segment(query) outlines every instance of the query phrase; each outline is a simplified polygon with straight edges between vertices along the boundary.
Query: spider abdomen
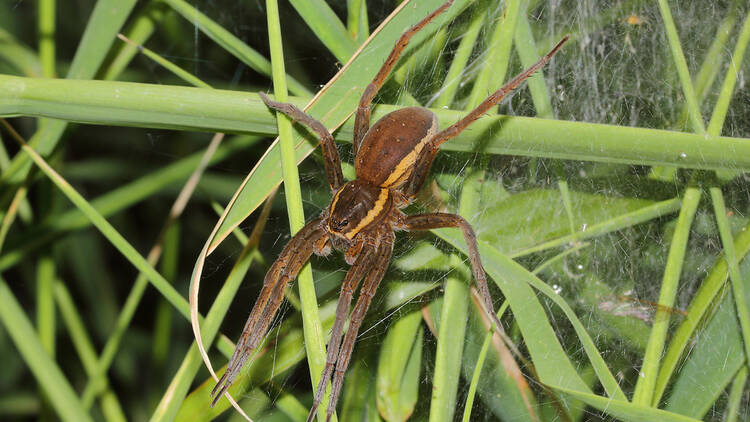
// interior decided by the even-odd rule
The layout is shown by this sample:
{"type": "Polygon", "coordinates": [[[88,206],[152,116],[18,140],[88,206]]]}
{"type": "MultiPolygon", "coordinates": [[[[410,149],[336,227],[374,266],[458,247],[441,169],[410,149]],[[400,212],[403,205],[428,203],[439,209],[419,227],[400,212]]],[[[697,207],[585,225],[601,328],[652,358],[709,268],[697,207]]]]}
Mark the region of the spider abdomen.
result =
{"type": "Polygon", "coordinates": [[[429,141],[437,131],[437,117],[429,110],[417,107],[408,107],[389,113],[379,120],[370,128],[364,137],[355,158],[355,167],[357,178],[366,180],[376,186],[384,188],[395,189],[403,185],[408,179],[414,169],[414,164],[418,161],[429,141]]]}

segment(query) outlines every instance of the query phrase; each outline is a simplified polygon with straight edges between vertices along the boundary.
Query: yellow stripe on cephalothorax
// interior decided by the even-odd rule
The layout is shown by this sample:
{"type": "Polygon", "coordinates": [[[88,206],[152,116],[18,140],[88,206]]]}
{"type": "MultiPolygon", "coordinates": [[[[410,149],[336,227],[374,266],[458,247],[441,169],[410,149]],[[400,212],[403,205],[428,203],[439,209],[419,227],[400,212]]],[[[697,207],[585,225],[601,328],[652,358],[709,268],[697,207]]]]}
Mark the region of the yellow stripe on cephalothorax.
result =
{"type": "MultiPolygon", "coordinates": [[[[339,189],[339,190],[334,196],[332,200],[330,207],[329,205],[329,210],[334,210],[337,203],[342,192],[343,192],[344,188],[343,187],[339,189]]],[[[330,218],[328,221],[328,227],[329,231],[333,232],[333,230],[331,226],[330,225],[330,218]]]]}
{"type": "Polygon", "coordinates": [[[380,185],[384,187],[392,187],[404,182],[410,175],[415,163],[424,147],[430,140],[432,136],[425,136],[396,166],[387,179],[380,185]]]}
{"type": "Polygon", "coordinates": [[[364,228],[378,217],[383,210],[389,195],[389,189],[380,189],[379,195],[373,206],[355,228],[344,234],[346,238],[351,239],[364,228]]]}

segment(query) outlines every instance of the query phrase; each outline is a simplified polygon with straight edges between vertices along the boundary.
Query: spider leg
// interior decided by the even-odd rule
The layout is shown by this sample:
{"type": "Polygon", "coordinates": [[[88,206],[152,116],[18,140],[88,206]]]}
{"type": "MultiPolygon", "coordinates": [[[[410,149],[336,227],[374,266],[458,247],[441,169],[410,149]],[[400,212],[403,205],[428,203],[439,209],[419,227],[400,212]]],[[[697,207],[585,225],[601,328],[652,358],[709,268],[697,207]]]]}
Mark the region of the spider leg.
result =
{"type": "Polygon", "coordinates": [[[480,255],[478,249],[476,236],[470,224],[462,217],[456,214],[440,213],[430,213],[408,216],[406,216],[403,228],[407,230],[427,230],[436,228],[451,227],[457,227],[461,229],[468,247],[469,253],[469,259],[471,264],[473,275],[477,283],[480,295],[483,299],[485,310],[491,317],[498,327],[502,328],[500,321],[495,313],[491,298],[485,273],[481,261],[480,255]]]}
{"type": "Polygon", "coordinates": [[[437,16],[446,10],[453,2],[453,0],[449,0],[422,20],[403,33],[397,42],[386,60],[373,80],[366,88],[361,98],[356,112],[354,128],[353,148],[353,152],[355,156],[364,137],[369,128],[370,112],[370,105],[375,96],[384,83],[389,74],[403,51],[408,44],[412,36],[420,30],[437,16]]]}
{"type": "MultiPolygon", "coordinates": [[[[361,324],[377,288],[384,275],[389,263],[393,247],[394,233],[389,231],[381,240],[374,257],[372,271],[367,274],[362,286],[359,297],[350,317],[350,324],[339,352],[331,389],[331,395],[327,412],[326,422],[329,422],[336,408],[336,404],[341,390],[345,372],[349,364],[355,340],[361,324]]],[[[313,415],[312,412],[307,422],[310,422],[313,415]]]]}
{"type": "Polygon", "coordinates": [[[434,136],[430,142],[431,146],[435,148],[456,136],[469,126],[473,122],[481,116],[519,86],[524,81],[547,63],[568,39],[568,34],[563,39],[556,44],[549,52],[533,65],[518,75],[483,101],[482,103],[460,120],[434,136]]]}
{"type": "Polygon", "coordinates": [[[334,191],[338,190],[344,183],[340,160],[336,146],[332,135],[322,123],[304,112],[292,104],[271,101],[264,93],[258,92],[259,96],[268,107],[283,113],[296,122],[308,127],[317,134],[321,142],[321,148],[323,153],[326,172],[330,187],[334,191]]]}
{"type": "Polygon", "coordinates": [[[371,269],[374,257],[374,250],[370,247],[366,247],[361,253],[347,274],[343,283],[336,311],[334,324],[332,328],[330,340],[328,344],[326,363],[315,394],[313,403],[307,421],[310,422],[314,417],[322,399],[338,356],[339,348],[343,331],[344,324],[348,316],[353,293],[360,281],[364,276],[367,271],[371,269]]]}
{"type": "Polygon", "coordinates": [[[260,343],[283,298],[284,291],[289,282],[295,278],[302,267],[312,254],[315,242],[326,234],[320,225],[322,219],[318,218],[307,224],[291,239],[264,278],[264,284],[247,321],[237,345],[224,373],[211,392],[213,399],[211,404],[212,408],[232,384],[250,355],[260,343]]]}

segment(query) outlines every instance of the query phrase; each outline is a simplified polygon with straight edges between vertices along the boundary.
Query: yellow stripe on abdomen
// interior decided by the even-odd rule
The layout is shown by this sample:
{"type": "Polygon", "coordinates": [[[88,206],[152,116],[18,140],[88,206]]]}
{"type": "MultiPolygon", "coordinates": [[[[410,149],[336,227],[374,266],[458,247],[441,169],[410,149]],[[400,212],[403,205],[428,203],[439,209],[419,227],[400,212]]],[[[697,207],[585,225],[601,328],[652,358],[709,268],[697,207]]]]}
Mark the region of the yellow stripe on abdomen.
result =
{"type": "Polygon", "coordinates": [[[427,136],[414,146],[414,147],[396,166],[389,176],[380,186],[390,188],[404,182],[410,175],[413,170],[413,167],[422,150],[431,137],[427,136]]]}

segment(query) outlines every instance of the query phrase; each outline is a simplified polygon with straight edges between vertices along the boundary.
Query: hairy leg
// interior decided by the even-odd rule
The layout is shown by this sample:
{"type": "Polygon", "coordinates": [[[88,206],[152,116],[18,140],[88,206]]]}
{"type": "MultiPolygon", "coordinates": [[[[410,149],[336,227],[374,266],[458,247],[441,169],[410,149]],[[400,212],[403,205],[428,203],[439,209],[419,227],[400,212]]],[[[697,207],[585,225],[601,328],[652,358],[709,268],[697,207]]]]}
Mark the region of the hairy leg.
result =
{"type": "MultiPolygon", "coordinates": [[[[359,297],[351,315],[350,324],[339,352],[331,389],[331,396],[328,407],[326,421],[330,420],[336,408],[336,404],[343,384],[343,378],[350,361],[356,337],[364,317],[378,286],[384,275],[389,263],[393,247],[394,234],[390,232],[382,239],[375,256],[372,270],[365,278],[359,297]]],[[[312,411],[308,418],[308,422],[315,416],[312,411]]]]}
{"type": "Polygon", "coordinates": [[[343,331],[344,324],[349,315],[349,311],[353,294],[366,272],[372,269],[375,251],[370,247],[365,247],[360,254],[347,274],[343,282],[336,311],[334,324],[332,328],[330,340],[328,344],[326,363],[315,394],[313,404],[309,414],[308,421],[313,418],[322,399],[338,356],[339,348],[343,331]]]}
{"type": "Polygon", "coordinates": [[[518,75],[483,101],[482,103],[460,120],[434,136],[430,142],[434,148],[455,137],[486,112],[492,107],[504,99],[507,95],[513,91],[524,81],[547,63],[562,46],[568,40],[569,36],[567,34],[563,39],[556,44],[549,52],[533,65],[518,75]]]}
{"type": "Polygon", "coordinates": [[[484,303],[485,310],[493,319],[498,326],[501,327],[500,321],[495,313],[490,294],[485,273],[482,265],[477,243],[476,236],[470,224],[462,217],[456,214],[440,213],[432,213],[430,214],[421,214],[406,217],[403,229],[410,230],[427,230],[436,228],[451,227],[457,227],[461,229],[468,247],[469,255],[472,271],[484,303]]]}
{"type": "Polygon", "coordinates": [[[446,10],[453,2],[453,0],[449,0],[429,15],[406,31],[401,36],[390,53],[388,57],[373,80],[365,89],[356,112],[354,128],[353,151],[355,157],[361,142],[369,128],[370,114],[370,105],[373,99],[382,86],[403,51],[408,44],[412,36],[420,30],[437,16],[446,10]]]}
{"type": "Polygon", "coordinates": [[[295,121],[309,128],[317,134],[321,142],[321,148],[323,153],[326,172],[330,187],[334,191],[338,190],[344,183],[341,166],[340,159],[333,137],[324,125],[292,104],[276,102],[271,100],[263,93],[259,92],[259,96],[268,107],[281,112],[288,116],[295,121]]]}
{"type": "Polygon", "coordinates": [[[213,397],[212,406],[216,404],[223,394],[231,385],[249,356],[258,345],[277,310],[283,296],[284,291],[288,283],[295,278],[312,253],[315,241],[324,236],[324,232],[320,225],[322,219],[316,219],[306,225],[291,239],[264,278],[264,284],[247,321],[237,345],[224,373],[211,393],[213,397]]]}

